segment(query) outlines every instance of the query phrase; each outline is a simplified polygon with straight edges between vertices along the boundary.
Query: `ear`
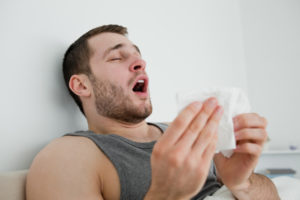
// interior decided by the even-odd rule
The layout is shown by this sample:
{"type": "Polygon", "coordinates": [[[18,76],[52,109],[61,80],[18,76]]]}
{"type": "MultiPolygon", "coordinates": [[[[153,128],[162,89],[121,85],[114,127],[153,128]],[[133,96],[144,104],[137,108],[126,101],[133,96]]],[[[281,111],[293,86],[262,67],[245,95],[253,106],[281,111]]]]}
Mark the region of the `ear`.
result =
{"type": "Polygon", "coordinates": [[[89,97],[91,94],[91,86],[88,77],[84,74],[75,74],[77,75],[72,75],[69,81],[69,87],[72,91],[72,92],[81,97],[89,97]]]}

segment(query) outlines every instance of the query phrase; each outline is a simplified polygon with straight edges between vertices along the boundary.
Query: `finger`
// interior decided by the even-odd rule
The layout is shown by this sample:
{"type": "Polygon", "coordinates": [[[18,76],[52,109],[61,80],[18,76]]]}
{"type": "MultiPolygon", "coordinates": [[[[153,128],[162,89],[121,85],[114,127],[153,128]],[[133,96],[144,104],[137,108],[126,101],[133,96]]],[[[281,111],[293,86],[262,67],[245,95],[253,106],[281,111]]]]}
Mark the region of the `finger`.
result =
{"type": "Polygon", "coordinates": [[[198,137],[194,144],[193,149],[193,151],[197,152],[200,154],[202,154],[206,148],[213,138],[214,134],[217,134],[219,125],[219,123],[223,114],[223,108],[220,106],[218,106],[211,117],[208,121],[200,135],[198,137]]]}
{"type": "Polygon", "coordinates": [[[204,151],[202,156],[204,161],[208,160],[206,161],[208,161],[212,160],[216,150],[216,147],[218,139],[218,135],[217,130],[213,135],[211,142],[209,143],[207,147],[204,151]]]}
{"type": "Polygon", "coordinates": [[[201,155],[197,154],[194,152],[190,154],[191,158],[196,161],[196,165],[202,167],[198,167],[195,172],[197,173],[198,172],[199,174],[207,176],[208,171],[214,156],[217,143],[217,133],[214,133],[213,139],[212,140],[207,146],[204,151],[201,155]]]}
{"type": "Polygon", "coordinates": [[[267,120],[263,117],[262,117],[255,113],[245,113],[247,114],[242,114],[238,115],[233,118],[234,130],[236,131],[245,128],[266,128],[267,124],[267,120]]]}
{"type": "Polygon", "coordinates": [[[186,130],[184,134],[182,136],[178,141],[177,146],[189,147],[191,148],[199,134],[205,126],[206,123],[213,113],[217,106],[217,100],[214,98],[210,98],[204,102],[201,110],[186,130]]]}
{"type": "Polygon", "coordinates": [[[220,152],[215,154],[214,155],[213,160],[214,158],[214,163],[215,163],[217,167],[219,162],[224,162],[227,158],[220,152]]]}
{"type": "Polygon", "coordinates": [[[265,129],[253,128],[246,128],[235,132],[235,137],[237,142],[243,140],[250,140],[255,142],[256,143],[262,143],[266,141],[267,139],[267,133],[265,129]]]}
{"type": "Polygon", "coordinates": [[[262,146],[254,143],[245,142],[247,143],[242,143],[237,145],[236,149],[233,151],[240,153],[244,153],[253,155],[257,155],[256,156],[261,154],[262,150],[262,146]]]}
{"type": "Polygon", "coordinates": [[[198,113],[202,107],[202,103],[200,102],[194,102],[190,104],[184,109],[180,113],[171,124],[163,135],[158,142],[159,143],[164,143],[164,145],[174,145],[180,137],[184,132],[188,126],[198,113]]]}

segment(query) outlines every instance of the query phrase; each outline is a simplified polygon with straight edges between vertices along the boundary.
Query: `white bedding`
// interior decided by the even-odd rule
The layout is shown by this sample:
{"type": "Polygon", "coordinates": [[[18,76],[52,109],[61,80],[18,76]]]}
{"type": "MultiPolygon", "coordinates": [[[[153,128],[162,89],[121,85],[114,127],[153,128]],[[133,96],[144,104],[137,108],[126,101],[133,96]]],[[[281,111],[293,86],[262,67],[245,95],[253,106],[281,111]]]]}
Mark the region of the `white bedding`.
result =
{"type": "MultiPolygon", "coordinates": [[[[300,200],[300,180],[295,178],[293,178],[286,176],[281,176],[272,179],[273,182],[276,186],[281,200],[300,200]]],[[[234,200],[234,198],[229,190],[224,186],[223,186],[212,196],[206,197],[205,200],[234,200]]]]}

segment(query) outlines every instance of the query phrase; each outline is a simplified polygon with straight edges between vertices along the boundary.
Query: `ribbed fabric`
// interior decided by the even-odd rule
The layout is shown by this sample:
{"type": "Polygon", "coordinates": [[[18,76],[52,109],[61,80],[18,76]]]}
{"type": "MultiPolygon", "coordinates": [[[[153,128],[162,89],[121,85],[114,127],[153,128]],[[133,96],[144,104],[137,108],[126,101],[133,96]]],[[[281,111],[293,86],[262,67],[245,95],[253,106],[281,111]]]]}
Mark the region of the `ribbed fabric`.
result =
{"type": "MultiPolygon", "coordinates": [[[[65,134],[65,136],[82,136],[91,139],[98,147],[110,160],[118,172],[121,188],[120,200],[142,200],[149,188],[151,181],[151,168],[150,159],[153,147],[156,141],[141,143],[135,142],[115,134],[97,134],[91,131],[77,131],[79,132],[65,134]]],[[[202,200],[204,197],[213,193],[220,187],[220,183],[217,182],[214,166],[212,164],[211,166],[208,177],[204,186],[200,192],[192,200],[202,200]]],[[[148,123],[149,125],[153,125],[159,128],[163,132],[167,129],[167,124],[157,123],[148,123]]]]}

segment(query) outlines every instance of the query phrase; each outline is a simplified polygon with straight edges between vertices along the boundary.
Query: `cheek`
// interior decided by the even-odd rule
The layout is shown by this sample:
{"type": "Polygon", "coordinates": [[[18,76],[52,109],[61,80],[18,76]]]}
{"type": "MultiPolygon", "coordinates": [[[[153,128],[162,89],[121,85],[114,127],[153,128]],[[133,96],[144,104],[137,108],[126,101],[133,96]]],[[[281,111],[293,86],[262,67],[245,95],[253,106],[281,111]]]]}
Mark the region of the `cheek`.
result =
{"type": "Polygon", "coordinates": [[[121,86],[123,89],[128,90],[129,83],[130,84],[132,84],[132,76],[129,71],[127,68],[127,71],[124,67],[115,65],[113,66],[107,66],[96,72],[98,74],[96,75],[99,80],[106,81],[108,81],[112,83],[117,86],[121,86]]]}
{"type": "Polygon", "coordinates": [[[114,85],[122,87],[124,90],[128,90],[129,85],[130,87],[130,81],[131,83],[129,75],[126,73],[122,73],[119,71],[111,74],[110,75],[109,81],[113,83],[114,85]]]}

